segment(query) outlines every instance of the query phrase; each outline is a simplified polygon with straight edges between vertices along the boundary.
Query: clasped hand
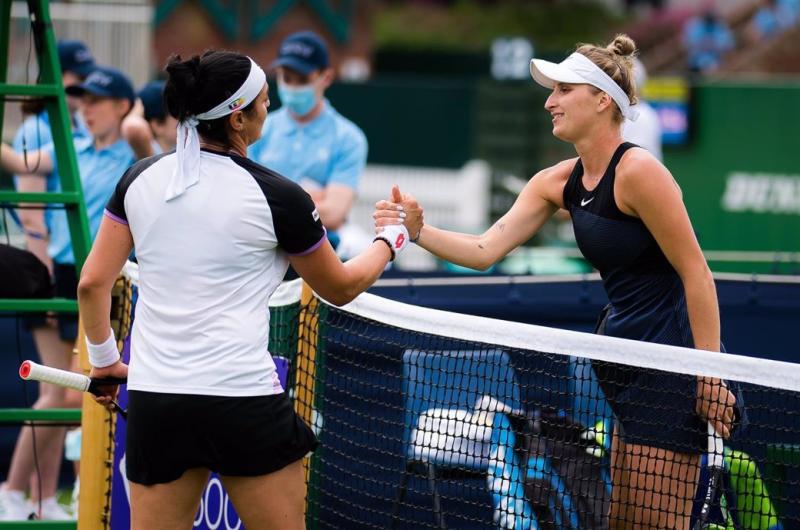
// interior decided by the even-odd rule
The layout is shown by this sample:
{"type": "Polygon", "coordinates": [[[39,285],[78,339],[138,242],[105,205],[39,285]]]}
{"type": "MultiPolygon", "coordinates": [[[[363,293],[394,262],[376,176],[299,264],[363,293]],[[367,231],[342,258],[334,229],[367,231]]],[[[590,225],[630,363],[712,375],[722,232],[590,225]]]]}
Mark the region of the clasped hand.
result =
{"type": "Polygon", "coordinates": [[[373,217],[375,221],[375,230],[376,234],[381,232],[385,226],[394,225],[405,224],[412,241],[416,241],[419,237],[424,223],[423,214],[423,210],[414,197],[408,194],[404,194],[400,192],[399,186],[393,185],[389,199],[376,202],[373,217]]]}

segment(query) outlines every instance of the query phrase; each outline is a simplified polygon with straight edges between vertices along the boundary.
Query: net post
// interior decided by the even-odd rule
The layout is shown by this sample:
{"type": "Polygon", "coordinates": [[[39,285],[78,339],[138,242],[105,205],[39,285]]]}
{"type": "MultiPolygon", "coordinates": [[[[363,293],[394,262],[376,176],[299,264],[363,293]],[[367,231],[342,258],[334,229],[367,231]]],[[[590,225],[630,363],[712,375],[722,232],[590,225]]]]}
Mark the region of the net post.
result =
{"type": "MultiPolygon", "coordinates": [[[[294,404],[296,413],[308,424],[312,425],[312,414],[315,396],[316,362],[318,330],[318,321],[319,303],[310,286],[303,281],[301,295],[301,306],[299,318],[296,373],[296,379],[295,383],[296,393],[294,404]]],[[[304,463],[307,484],[309,479],[310,469],[310,460],[306,456],[304,463]]]]}
{"type": "MultiPolygon", "coordinates": [[[[113,433],[115,416],[94,402],[91,394],[83,392],[82,403],[82,428],[79,502],[78,527],[82,530],[104,530],[110,527],[110,500],[113,466],[113,433]]],[[[88,376],[91,369],[88,357],[82,320],[79,320],[79,332],[75,350],[79,358],[80,371],[88,376]]]]}

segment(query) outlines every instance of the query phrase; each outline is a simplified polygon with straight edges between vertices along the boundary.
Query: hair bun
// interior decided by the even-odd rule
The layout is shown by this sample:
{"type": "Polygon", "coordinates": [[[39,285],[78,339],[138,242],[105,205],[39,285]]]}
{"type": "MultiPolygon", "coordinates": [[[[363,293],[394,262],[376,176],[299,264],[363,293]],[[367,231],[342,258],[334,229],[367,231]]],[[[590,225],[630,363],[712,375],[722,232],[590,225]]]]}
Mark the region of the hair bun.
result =
{"type": "Polygon", "coordinates": [[[164,98],[167,104],[168,112],[180,121],[194,113],[196,90],[200,77],[201,59],[197,54],[185,62],[180,55],[175,54],[169,57],[165,70],[168,75],[164,98]]]}
{"type": "Polygon", "coordinates": [[[637,50],[635,42],[626,34],[618,34],[610,44],[605,48],[616,55],[628,58],[632,58],[636,54],[637,50]]]}

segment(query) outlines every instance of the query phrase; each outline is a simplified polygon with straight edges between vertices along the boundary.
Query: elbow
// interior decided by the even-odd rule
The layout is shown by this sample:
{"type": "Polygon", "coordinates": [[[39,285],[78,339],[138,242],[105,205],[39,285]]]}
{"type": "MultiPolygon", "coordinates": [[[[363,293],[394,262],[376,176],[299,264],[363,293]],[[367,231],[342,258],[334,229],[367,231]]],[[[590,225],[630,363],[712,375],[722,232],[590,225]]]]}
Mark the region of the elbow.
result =
{"type": "Polygon", "coordinates": [[[688,290],[701,289],[710,286],[715,289],[715,284],[712,272],[704,260],[684,273],[680,274],[685,289],[688,290]]]}
{"type": "Polygon", "coordinates": [[[340,289],[336,289],[329,294],[329,296],[324,296],[325,300],[338,307],[343,306],[353,301],[360,293],[354,288],[345,287],[340,289]]]}
{"type": "Polygon", "coordinates": [[[488,255],[486,252],[483,252],[477,256],[474,262],[466,265],[469,267],[479,271],[484,272],[491,268],[498,260],[498,258],[493,256],[488,255]]]}
{"type": "Polygon", "coordinates": [[[476,264],[473,268],[478,271],[485,272],[491,268],[496,262],[496,260],[481,260],[480,262],[476,264]]]}
{"type": "Polygon", "coordinates": [[[82,273],[78,284],[77,293],[79,301],[82,300],[86,300],[102,292],[105,286],[103,282],[97,277],[90,274],[82,273]]]}

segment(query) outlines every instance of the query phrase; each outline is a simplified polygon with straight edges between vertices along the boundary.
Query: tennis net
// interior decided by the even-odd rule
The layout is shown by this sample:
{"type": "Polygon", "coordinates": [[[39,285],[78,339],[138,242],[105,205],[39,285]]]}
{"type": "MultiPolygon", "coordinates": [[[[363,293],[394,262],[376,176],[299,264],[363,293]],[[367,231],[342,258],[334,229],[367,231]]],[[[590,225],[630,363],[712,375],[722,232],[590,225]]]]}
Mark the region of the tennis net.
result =
{"type": "Polygon", "coordinates": [[[289,383],[297,410],[313,425],[321,444],[309,461],[308,523],[310,528],[507,528],[511,529],[678,528],[684,523],[675,514],[691,512],[691,528],[700,520],[705,528],[755,529],[800,528],[800,365],[598,336],[426,309],[365,294],[341,309],[316,299],[299,305],[296,291],[284,307],[297,307],[296,320],[284,317],[278,334],[273,321],[273,345],[291,357],[289,383]],[[695,411],[699,377],[718,390],[721,379],[737,398],[737,426],[732,437],[709,448],[706,424],[695,411]],[[700,454],[699,472],[681,453],[700,454]],[[663,488],[659,497],[646,492],[663,488]],[[613,454],[628,454],[624,462],[613,454]]]}

